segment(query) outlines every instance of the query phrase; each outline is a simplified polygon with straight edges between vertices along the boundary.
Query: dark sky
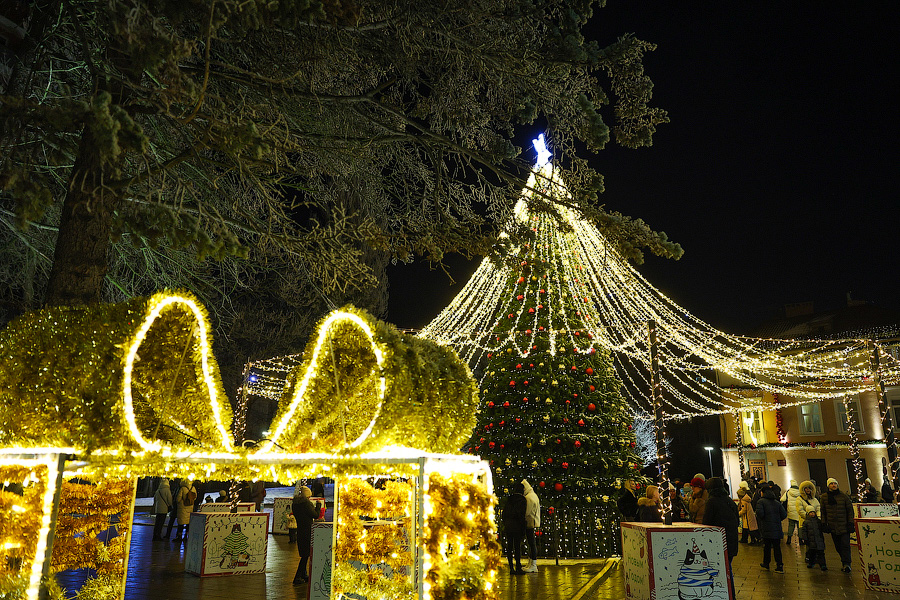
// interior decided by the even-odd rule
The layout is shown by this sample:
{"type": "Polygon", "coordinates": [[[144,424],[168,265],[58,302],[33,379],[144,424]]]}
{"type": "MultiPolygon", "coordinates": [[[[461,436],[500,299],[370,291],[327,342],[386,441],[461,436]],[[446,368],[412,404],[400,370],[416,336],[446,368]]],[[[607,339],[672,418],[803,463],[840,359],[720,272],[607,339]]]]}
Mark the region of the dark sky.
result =
{"type": "MultiPolygon", "coordinates": [[[[786,303],[814,301],[817,309],[836,308],[845,302],[847,292],[886,307],[900,307],[900,273],[896,272],[900,213],[896,180],[898,159],[897,31],[900,13],[887,2],[869,2],[832,11],[831,4],[800,2],[743,3],[729,2],[664,3],[657,0],[612,0],[609,7],[597,10],[591,30],[602,45],[629,31],[659,47],[645,58],[646,70],[655,83],[653,104],[668,110],[672,122],[659,127],[652,148],[631,151],[611,144],[594,158],[594,165],[606,177],[606,193],[601,197],[608,209],[641,218],[685,247],[685,255],[679,262],[649,257],[639,271],[654,285],[699,318],[727,332],[744,333],[771,317],[786,303]]],[[[392,269],[389,320],[401,327],[422,327],[446,305],[477,265],[451,261],[457,285],[451,287],[445,274],[407,266],[392,269]]]]}

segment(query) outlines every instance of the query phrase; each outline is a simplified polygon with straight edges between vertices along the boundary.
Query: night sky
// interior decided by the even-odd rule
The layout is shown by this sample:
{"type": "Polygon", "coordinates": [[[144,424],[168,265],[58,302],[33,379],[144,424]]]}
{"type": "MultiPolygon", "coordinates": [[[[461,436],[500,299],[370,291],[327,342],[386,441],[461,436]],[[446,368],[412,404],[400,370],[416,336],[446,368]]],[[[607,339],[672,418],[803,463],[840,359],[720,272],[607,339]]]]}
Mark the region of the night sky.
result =
{"type": "MultiPolygon", "coordinates": [[[[891,308],[900,308],[900,281],[895,257],[900,210],[896,183],[898,128],[897,123],[896,30],[899,12],[886,2],[867,2],[860,11],[848,4],[836,11],[813,3],[676,3],[612,0],[609,7],[597,10],[591,30],[602,45],[629,31],[659,47],[645,57],[646,70],[655,83],[653,105],[668,110],[672,122],[659,127],[652,148],[631,151],[611,144],[594,158],[594,165],[606,177],[606,192],[601,198],[608,208],[643,220],[685,247],[680,262],[649,257],[639,271],[654,285],[693,314],[725,332],[746,333],[773,316],[787,303],[814,301],[817,311],[843,306],[847,294],[891,308]]],[[[451,259],[448,263],[458,284],[451,286],[445,273],[403,264],[389,271],[391,284],[388,320],[401,327],[420,328],[433,318],[459,290],[478,263],[451,259]]]]}

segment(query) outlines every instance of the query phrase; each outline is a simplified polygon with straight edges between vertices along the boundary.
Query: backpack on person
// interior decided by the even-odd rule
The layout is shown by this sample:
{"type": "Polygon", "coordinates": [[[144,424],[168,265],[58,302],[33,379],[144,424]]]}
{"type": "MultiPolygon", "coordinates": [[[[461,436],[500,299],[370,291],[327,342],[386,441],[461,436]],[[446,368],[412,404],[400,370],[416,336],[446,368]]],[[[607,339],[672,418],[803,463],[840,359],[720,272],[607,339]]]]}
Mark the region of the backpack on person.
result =
{"type": "Polygon", "coordinates": [[[194,488],[190,488],[184,496],[184,505],[192,507],[195,503],[197,499],[197,493],[194,488]]]}

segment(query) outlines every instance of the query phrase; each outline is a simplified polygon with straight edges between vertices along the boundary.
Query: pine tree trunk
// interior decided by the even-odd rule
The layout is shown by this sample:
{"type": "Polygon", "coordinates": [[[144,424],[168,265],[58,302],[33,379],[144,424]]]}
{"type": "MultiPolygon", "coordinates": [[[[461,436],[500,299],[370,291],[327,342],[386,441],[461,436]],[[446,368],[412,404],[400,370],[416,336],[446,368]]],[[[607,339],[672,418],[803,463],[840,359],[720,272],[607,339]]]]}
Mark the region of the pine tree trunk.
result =
{"type": "Polygon", "coordinates": [[[91,303],[99,301],[108,266],[107,253],[110,243],[110,232],[116,197],[114,193],[101,187],[103,170],[90,128],[85,126],[62,211],[58,237],[55,248],[54,261],[50,275],[45,300],[46,305],[74,305],[91,303]]]}

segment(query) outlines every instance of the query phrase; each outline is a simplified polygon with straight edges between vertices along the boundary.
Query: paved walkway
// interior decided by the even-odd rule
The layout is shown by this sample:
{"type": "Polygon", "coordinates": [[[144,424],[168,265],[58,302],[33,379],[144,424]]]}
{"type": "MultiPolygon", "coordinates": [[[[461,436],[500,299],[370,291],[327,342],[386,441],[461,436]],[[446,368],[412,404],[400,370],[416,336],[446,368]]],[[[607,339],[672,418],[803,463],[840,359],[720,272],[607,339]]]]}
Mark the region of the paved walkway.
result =
{"type": "MultiPolygon", "coordinates": [[[[283,535],[269,535],[266,574],[201,578],[184,573],[184,546],[170,542],[153,542],[150,515],[138,514],[136,518],[129,563],[125,600],[306,600],[306,587],[291,585],[299,560],[295,546],[283,535]]],[[[838,555],[830,545],[825,555],[830,570],[824,573],[817,569],[806,569],[800,546],[783,547],[786,574],[761,570],[762,547],[742,544],[734,563],[737,598],[745,600],[788,598],[827,600],[855,599],[868,600],[900,600],[900,596],[866,591],[862,575],[856,563],[852,574],[841,573],[838,555]]],[[[510,575],[504,567],[497,582],[500,600],[566,600],[619,599],[624,597],[623,574],[617,560],[561,560],[558,566],[551,560],[540,560],[537,574],[510,575]]],[[[59,578],[62,586],[75,589],[84,575],[80,573],[67,573],[59,578]]]]}

